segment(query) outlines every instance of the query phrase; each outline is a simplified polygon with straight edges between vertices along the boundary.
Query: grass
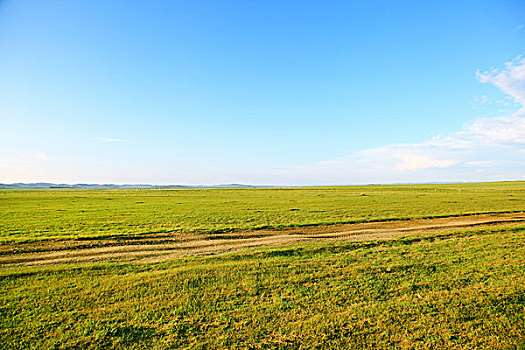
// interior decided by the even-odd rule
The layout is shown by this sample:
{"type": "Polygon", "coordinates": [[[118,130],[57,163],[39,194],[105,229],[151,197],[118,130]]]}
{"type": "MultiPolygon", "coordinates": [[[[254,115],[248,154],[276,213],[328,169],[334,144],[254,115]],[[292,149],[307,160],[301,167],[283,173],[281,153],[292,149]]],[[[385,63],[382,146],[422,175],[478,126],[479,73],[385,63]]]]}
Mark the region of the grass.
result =
{"type": "MultiPolygon", "coordinates": [[[[0,266],[0,349],[329,349],[525,349],[525,226],[497,227],[412,235],[397,239],[360,242],[330,241],[307,243],[215,256],[184,258],[145,264],[104,261],[28,267],[0,266]]],[[[246,189],[176,190],[0,190],[0,244],[78,238],[168,232],[201,234],[284,226],[391,220],[525,210],[525,181],[477,184],[246,189]]]]}
{"type": "Polygon", "coordinates": [[[149,190],[0,190],[0,243],[17,242],[31,240],[62,239],[171,232],[192,233],[205,233],[287,226],[328,224],[382,220],[397,220],[488,212],[525,211],[525,182],[500,182],[499,183],[379,186],[244,189],[149,190]]]}
{"type": "Polygon", "coordinates": [[[394,240],[353,243],[344,241],[292,246],[218,256],[178,259],[156,264],[99,264],[0,269],[0,349],[164,349],[175,348],[198,349],[312,349],[316,348],[379,349],[525,349],[525,226],[423,234],[394,240]]]}

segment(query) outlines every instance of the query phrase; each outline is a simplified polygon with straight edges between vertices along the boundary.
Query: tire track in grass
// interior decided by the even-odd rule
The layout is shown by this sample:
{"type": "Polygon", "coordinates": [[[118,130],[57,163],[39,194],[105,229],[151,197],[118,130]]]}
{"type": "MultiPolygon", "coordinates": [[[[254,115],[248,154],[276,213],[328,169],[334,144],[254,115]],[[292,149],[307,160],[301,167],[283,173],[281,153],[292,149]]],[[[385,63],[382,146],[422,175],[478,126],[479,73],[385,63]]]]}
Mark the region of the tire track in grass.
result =
{"type": "Polygon", "coordinates": [[[254,248],[273,247],[309,241],[334,240],[342,240],[359,241],[396,238],[404,235],[425,232],[436,232],[477,227],[525,224],[525,212],[512,213],[486,214],[427,219],[419,219],[403,221],[379,222],[303,227],[295,227],[271,230],[250,231],[219,234],[168,235],[170,234],[107,239],[89,240],[48,241],[33,243],[11,244],[0,246],[0,267],[6,268],[16,266],[53,265],[84,262],[115,261],[122,261],[142,263],[155,262],[181,257],[230,253],[254,248]]]}

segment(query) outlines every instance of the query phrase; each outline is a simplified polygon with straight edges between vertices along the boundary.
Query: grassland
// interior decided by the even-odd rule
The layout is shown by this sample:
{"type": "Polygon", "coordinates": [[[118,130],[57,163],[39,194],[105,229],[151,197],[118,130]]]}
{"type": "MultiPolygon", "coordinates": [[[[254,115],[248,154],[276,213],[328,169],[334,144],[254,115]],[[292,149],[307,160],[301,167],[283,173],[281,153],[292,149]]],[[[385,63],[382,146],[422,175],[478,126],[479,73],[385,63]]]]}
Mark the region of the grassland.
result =
{"type": "Polygon", "coordinates": [[[525,349],[525,182],[479,184],[223,190],[9,190],[0,192],[0,349],[415,349],[525,349]],[[192,255],[173,259],[184,244],[192,255]],[[242,247],[226,255],[220,244],[242,247]],[[512,213],[487,215],[461,216],[475,213],[512,213]],[[274,239],[279,245],[270,248],[264,245],[274,239]],[[259,249],[248,248],[257,240],[259,249]],[[433,216],[442,219],[414,220],[433,216]]]}
{"type": "Polygon", "coordinates": [[[155,190],[0,190],[0,243],[32,240],[78,238],[177,232],[184,233],[207,233],[301,225],[313,225],[433,217],[475,213],[520,211],[525,209],[525,182],[502,182],[481,184],[386,186],[365,186],[306,188],[155,190]]]}
{"type": "Polygon", "coordinates": [[[506,229],[498,228],[417,235],[388,241],[322,243],[246,252],[220,256],[177,259],[155,264],[109,264],[67,265],[3,270],[0,275],[0,347],[6,349],[99,349],[161,349],[176,348],[199,349],[300,349],[313,348],[370,349],[523,349],[525,345],[525,226],[506,229]]]}

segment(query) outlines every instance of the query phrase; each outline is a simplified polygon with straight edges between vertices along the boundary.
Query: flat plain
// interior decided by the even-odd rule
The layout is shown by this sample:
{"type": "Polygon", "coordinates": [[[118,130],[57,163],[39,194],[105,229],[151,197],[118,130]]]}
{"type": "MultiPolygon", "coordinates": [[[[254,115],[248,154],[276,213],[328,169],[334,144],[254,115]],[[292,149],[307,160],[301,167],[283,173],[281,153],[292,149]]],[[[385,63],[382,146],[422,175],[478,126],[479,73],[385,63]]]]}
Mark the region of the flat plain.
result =
{"type": "Polygon", "coordinates": [[[471,214],[520,211],[524,209],[525,195],[525,182],[499,182],[501,183],[421,185],[288,188],[223,189],[145,190],[0,190],[0,240],[4,242],[53,239],[106,237],[120,235],[139,235],[161,233],[219,233],[245,229],[277,228],[281,227],[400,220],[471,214]]]}
{"type": "Polygon", "coordinates": [[[8,349],[73,348],[155,349],[262,348],[299,349],[315,348],[484,349],[525,349],[525,182],[502,182],[498,183],[290,188],[149,190],[5,190],[0,192],[0,347],[8,349]]]}

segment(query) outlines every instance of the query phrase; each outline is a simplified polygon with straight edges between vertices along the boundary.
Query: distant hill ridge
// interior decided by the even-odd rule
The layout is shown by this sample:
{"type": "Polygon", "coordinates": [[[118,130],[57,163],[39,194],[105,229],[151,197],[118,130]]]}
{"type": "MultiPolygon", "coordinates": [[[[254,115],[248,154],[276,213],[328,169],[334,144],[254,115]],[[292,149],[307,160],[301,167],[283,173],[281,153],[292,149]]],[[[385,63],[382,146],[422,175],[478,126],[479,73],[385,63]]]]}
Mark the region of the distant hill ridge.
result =
{"type": "Polygon", "coordinates": [[[120,185],[116,184],[85,184],[81,183],[77,184],[61,184],[42,182],[36,183],[18,183],[6,184],[0,183],[0,189],[45,189],[60,188],[83,189],[122,189],[131,188],[129,189],[138,188],[253,188],[261,186],[256,186],[240,184],[226,184],[206,186],[207,185],[198,185],[194,186],[184,185],[162,185],[140,184],[124,184],[120,185]]]}

